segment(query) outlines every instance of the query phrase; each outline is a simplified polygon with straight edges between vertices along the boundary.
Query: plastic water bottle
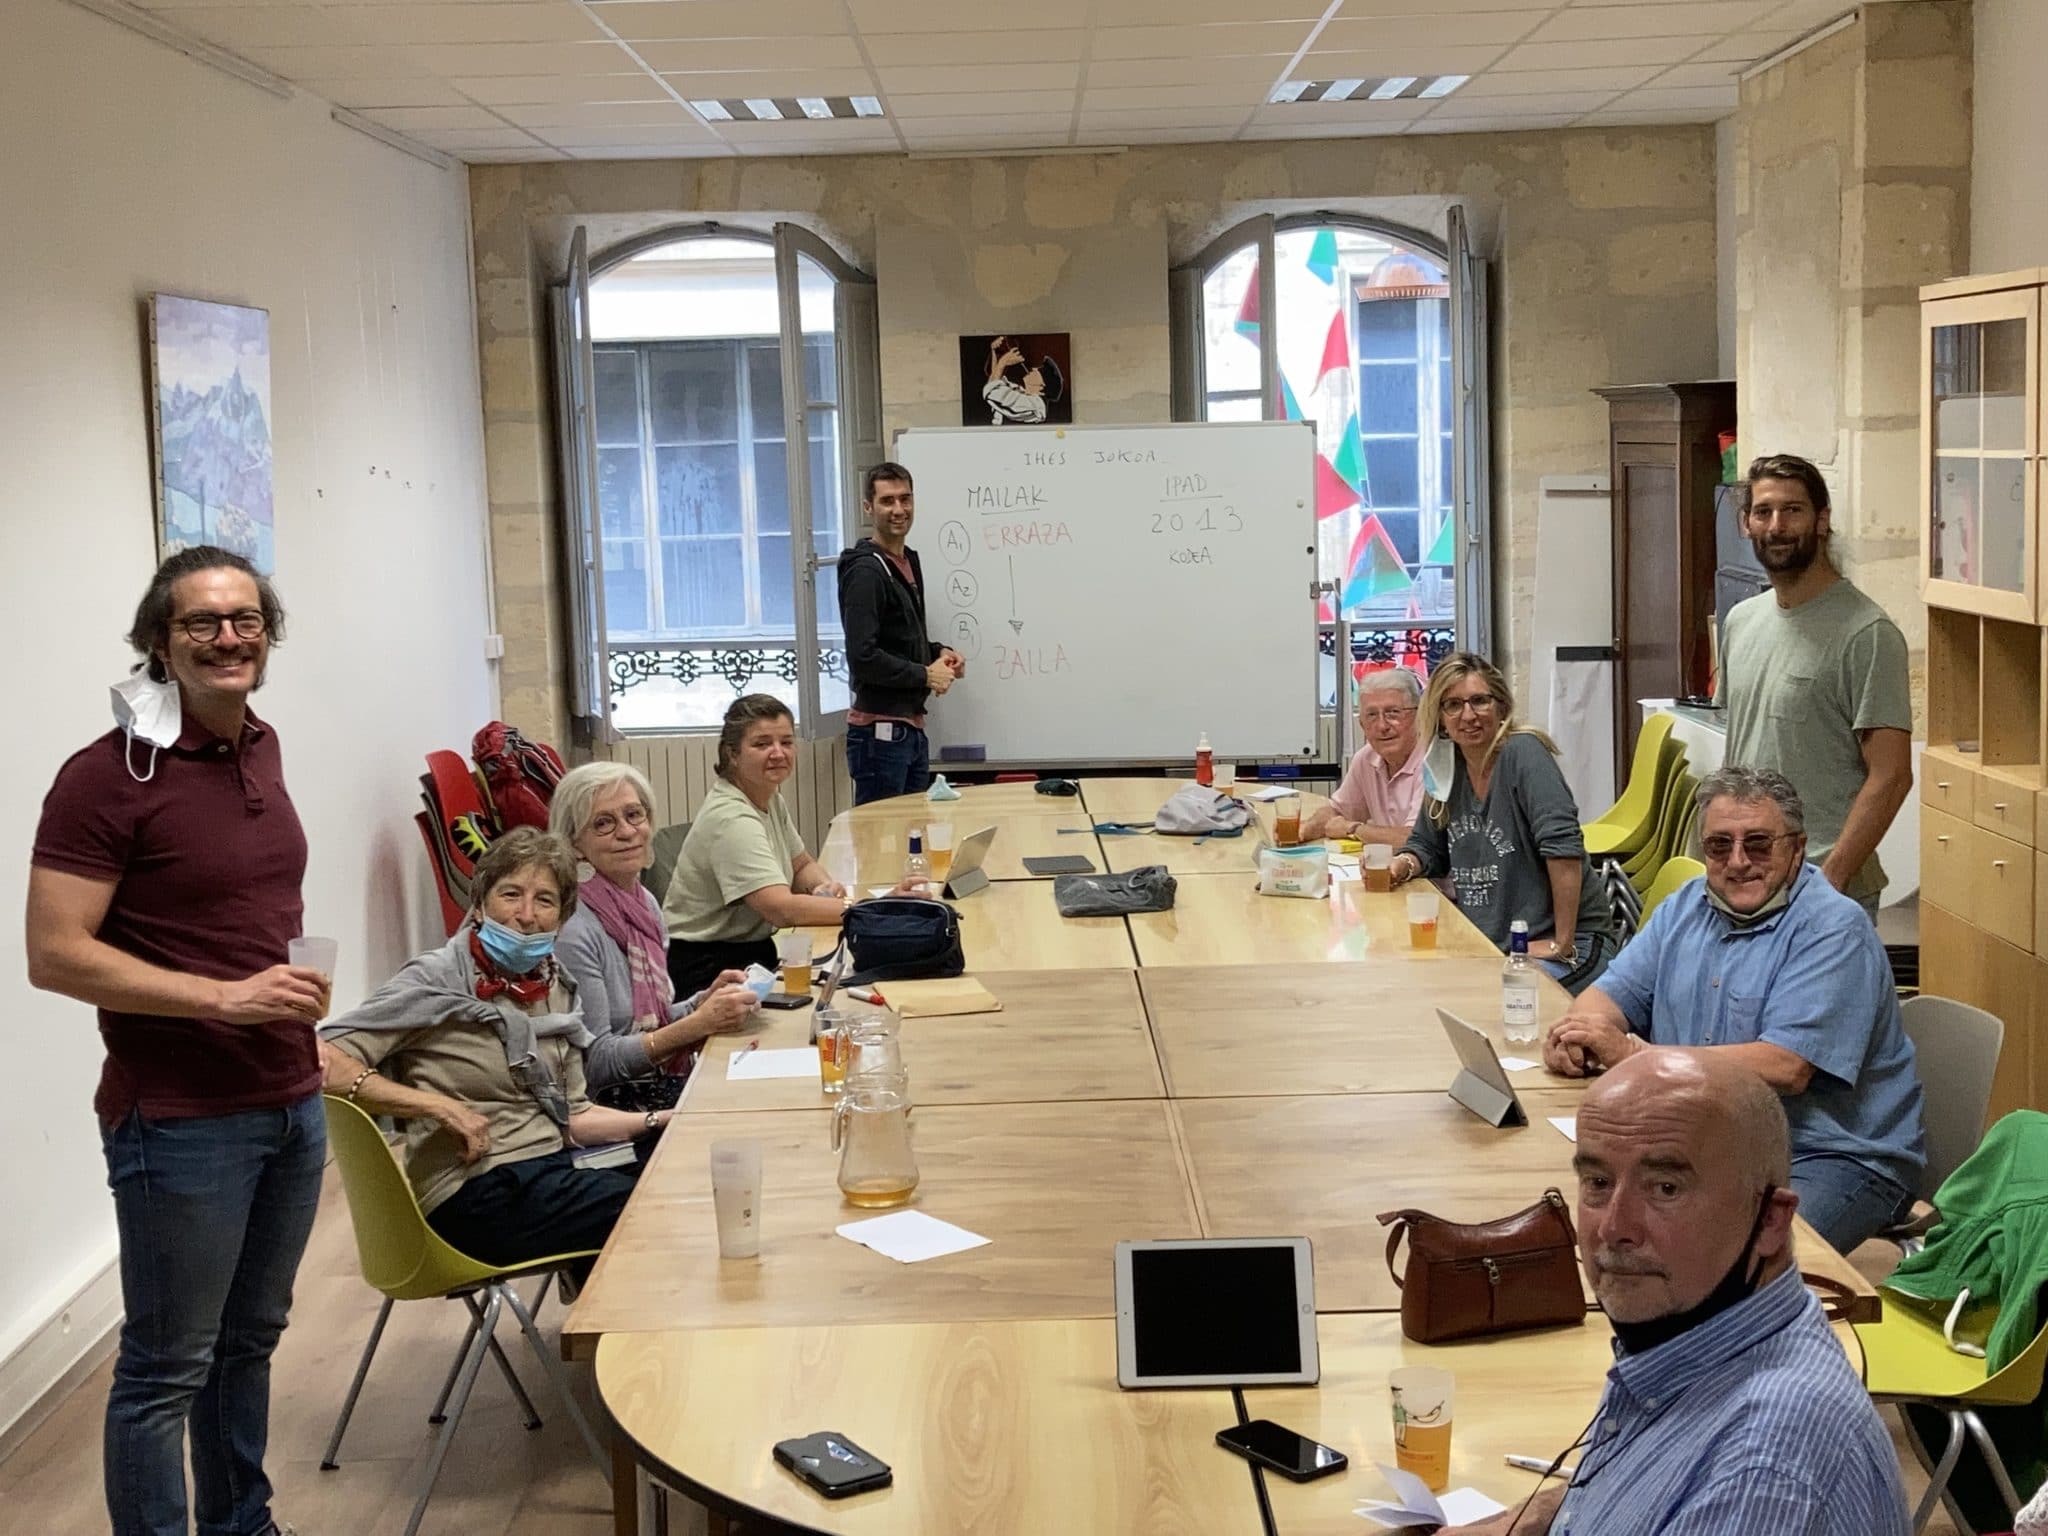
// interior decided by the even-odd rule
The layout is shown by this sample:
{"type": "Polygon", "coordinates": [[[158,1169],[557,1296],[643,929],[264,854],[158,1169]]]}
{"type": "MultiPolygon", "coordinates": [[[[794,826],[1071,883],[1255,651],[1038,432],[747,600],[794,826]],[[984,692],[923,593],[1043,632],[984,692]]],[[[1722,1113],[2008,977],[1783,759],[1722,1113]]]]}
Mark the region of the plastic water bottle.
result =
{"type": "Polygon", "coordinates": [[[1195,756],[1194,776],[1196,784],[1207,787],[1213,785],[1213,755],[1209,739],[1205,732],[1199,735],[1195,756]]]}
{"type": "Polygon", "coordinates": [[[1502,1016],[1504,1036],[1509,1043],[1526,1044],[1536,1041],[1538,1033],[1538,989],[1537,970],[1528,953],[1528,934],[1526,921],[1516,920],[1511,925],[1508,955],[1502,971],[1502,1016]]]}
{"type": "Polygon", "coordinates": [[[912,830],[908,835],[908,856],[906,862],[904,878],[921,894],[930,894],[932,870],[923,847],[923,833],[912,830]]]}

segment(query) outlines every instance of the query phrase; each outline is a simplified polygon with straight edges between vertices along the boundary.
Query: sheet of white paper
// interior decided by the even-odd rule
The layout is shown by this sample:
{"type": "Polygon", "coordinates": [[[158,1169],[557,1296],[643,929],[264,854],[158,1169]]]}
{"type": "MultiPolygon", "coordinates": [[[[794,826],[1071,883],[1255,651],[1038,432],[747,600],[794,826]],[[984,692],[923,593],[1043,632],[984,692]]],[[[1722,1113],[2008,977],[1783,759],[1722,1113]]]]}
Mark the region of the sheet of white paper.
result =
{"type": "Polygon", "coordinates": [[[1549,1123],[1570,1141],[1576,1142],[1576,1116],[1548,1116],[1549,1123]]]}
{"type": "Polygon", "coordinates": [[[1254,801],[1267,802],[1273,801],[1298,792],[1289,787],[1275,786],[1254,791],[1244,797],[1254,801]]]}
{"type": "Polygon", "coordinates": [[[1438,1499],[1416,1475],[1382,1463],[1374,1465],[1397,1495],[1398,1502],[1376,1501],[1359,1506],[1354,1513],[1391,1529],[1419,1525],[1465,1525],[1501,1512],[1506,1507],[1470,1487],[1451,1490],[1438,1499]]]}
{"type": "Polygon", "coordinates": [[[1435,1515],[1409,1511],[1392,1504],[1370,1503],[1355,1508],[1354,1514],[1387,1528],[1435,1527],[1445,1523],[1435,1515]]]}
{"type": "Polygon", "coordinates": [[[867,888],[867,895],[870,899],[885,897],[893,892],[895,886],[886,885],[882,886],[872,886],[867,888]]]}
{"type": "Polygon", "coordinates": [[[914,1263],[986,1245],[989,1239],[915,1210],[907,1210],[841,1225],[835,1229],[839,1235],[902,1263],[914,1263]]]}
{"type": "Polygon", "coordinates": [[[1360,861],[1357,855],[1349,855],[1333,854],[1328,856],[1328,866],[1333,875],[1340,874],[1355,878],[1360,876],[1360,861]]]}
{"type": "Polygon", "coordinates": [[[1507,1507],[1475,1489],[1468,1487],[1447,1491],[1439,1500],[1447,1523],[1454,1526],[1465,1526],[1503,1512],[1507,1507]]]}
{"type": "Polygon", "coordinates": [[[1541,1066],[1540,1062],[1514,1056],[1500,1056],[1498,1060],[1503,1069],[1512,1072],[1529,1070],[1541,1066]]]}
{"type": "Polygon", "coordinates": [[[818,1073],[818,1053],[814,1048],[798,1047],[777,1049],[754,1049],[734,1053],[728,1060],[726,1075],[728,1080],[754,1080],[813,1077],[818,1073]]]}

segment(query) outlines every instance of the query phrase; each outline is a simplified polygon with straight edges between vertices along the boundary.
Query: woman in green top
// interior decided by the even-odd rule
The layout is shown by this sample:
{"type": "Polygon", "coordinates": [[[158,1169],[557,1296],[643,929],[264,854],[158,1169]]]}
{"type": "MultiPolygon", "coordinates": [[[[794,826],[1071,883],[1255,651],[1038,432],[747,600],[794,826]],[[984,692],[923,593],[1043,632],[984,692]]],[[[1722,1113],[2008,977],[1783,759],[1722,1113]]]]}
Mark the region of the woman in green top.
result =
{"type": "Polygon", "coordinates": [[[1450,878],[1456,904],[1497,947],[1506,950],[1513,921],[1526,922],[1530,957],[1575,995],[1598,978],[1620,946],[1612,911],[1587,859],[1578,810],[1547,735],[1515,722],[1513,695],[1499,670],[1477,655],[1456,651],[1433,669],[1418,715],[1435,739],[1425,766],[1425,800],[1407,843],[1391,864],[1395,885],[1415,877],[1450,878]]]}
{"type": "Polygon", "coordinates": [[[778,963],[772,935],[780,928],[838,925],[852,898],[805,849],[779,789],[794,770],[796,743],[793,719],[787,705],[771,695],[753,694],[737,698],[725,714],[717,752],[718,781],[699,807],[682,846],[662,909],[670,937],[667,962],[678,997],[696,993],[727,969],[758,963],[772,969],[778,963]]]}

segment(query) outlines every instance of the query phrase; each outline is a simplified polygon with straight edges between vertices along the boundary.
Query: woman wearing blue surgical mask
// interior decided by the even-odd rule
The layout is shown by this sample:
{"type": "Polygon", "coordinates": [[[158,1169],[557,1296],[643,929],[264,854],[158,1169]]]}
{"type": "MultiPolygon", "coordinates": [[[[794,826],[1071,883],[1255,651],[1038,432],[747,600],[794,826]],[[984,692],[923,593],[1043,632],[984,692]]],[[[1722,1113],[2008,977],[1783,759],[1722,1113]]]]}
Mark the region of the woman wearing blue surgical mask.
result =
{"type": "Polygon", "coordinates": [[[430,1226],[459,1251],[488,1264],[515,1265],[551,1254],[601,1247],[634,1187],[639,1161],[603,1168],[576,1166],[577,1149],[639,1140],[660,1130],[673,1112],[633,1113],[590,1103],[582,1058],[590,1039],[573,987],[553,958],[556,932],[577,901],[576,857],[563,840],[531,828],[516,828],[493,842],[475,867],[475,909],[449,943],[416,958],[354,1011],[323,1026],[326,1089],[376,1113],[406,1120],[405,1169],[430,1226]]]}

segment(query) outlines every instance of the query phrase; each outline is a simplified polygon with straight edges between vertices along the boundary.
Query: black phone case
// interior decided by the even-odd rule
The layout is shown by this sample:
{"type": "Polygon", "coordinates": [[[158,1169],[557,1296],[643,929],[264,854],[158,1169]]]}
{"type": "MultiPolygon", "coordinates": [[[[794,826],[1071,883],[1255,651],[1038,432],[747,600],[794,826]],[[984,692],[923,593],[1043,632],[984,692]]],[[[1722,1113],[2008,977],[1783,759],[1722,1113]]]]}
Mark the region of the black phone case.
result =
{"type": "Polygon", "coordinates": [[[762,1006],[769,1009],[786,1010],[797,1010],[809,1004],[814,1000],[809,994],[795,994],[779,992],[771,992],[762,1001],[762,1006]]]}
{"type": "Polygon", "coordinates": [[[827,1499],[837,1499],[891,1485],[893,1469],[846,1436],[834,1431],[824,1431],[774,1444],[774,1460],[827,1499]],[[866,1465],[857,1470],[832,1457],[825,1445],[826,1440],[836,1441],[842,1449],[859,1455],[866,1465]]]}
{"type": "Polygon", "coordinates": [[[1343,1472],[1348,1469],[1348,1457],[1339,1451],[1333,1464],[1304,1472],[1280,1463],[1228,1438],[1228,1429],[1217,1433],[1217,1444],[1257,1466],[1299,1483],[1304,1483],[1343,1472]]]}

